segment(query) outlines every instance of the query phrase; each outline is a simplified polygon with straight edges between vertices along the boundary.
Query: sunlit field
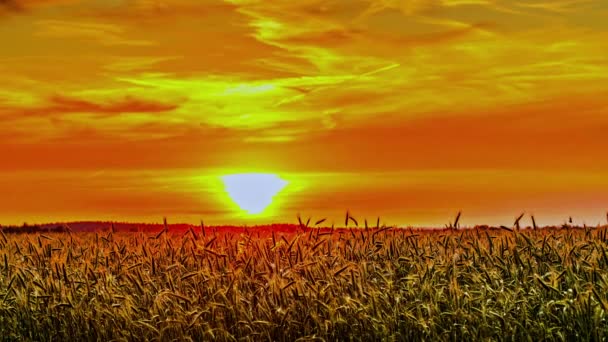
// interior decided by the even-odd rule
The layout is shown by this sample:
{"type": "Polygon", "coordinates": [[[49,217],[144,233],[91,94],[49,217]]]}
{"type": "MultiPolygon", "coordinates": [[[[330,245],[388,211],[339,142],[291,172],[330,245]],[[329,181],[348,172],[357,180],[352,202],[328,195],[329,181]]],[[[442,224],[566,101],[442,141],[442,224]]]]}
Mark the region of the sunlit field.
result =
{"type": "Polygon", "coordinates": [[[608,227],[582,228],[569,227],[528,229],[492,228],[425,230],[384,228],[315,229],[303,224],[288,229],[279,227],[222,229],[202,227],[180,230],[168,228],[153,232],[43,232],[23,234],[4,232],[0,235],[0,336],[7,341],[33,340],[38,341],[83,340],[102,341],[153,340],[286,341],[323,340],[534,340],[605,340],[608,336],[608,255],[608,227]]]}

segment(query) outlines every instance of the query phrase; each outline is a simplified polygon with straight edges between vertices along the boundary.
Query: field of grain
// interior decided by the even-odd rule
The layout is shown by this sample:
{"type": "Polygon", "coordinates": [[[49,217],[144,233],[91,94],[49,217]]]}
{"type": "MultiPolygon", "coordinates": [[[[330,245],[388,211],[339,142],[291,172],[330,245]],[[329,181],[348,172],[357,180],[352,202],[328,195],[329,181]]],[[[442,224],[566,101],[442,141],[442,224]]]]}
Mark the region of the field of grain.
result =
{"type": "Polygon", "coordinates": [[[86,340],[96,341],[161,340],[197,341],[204,340],[234,341],[377,340],[591,340],[600,341],[608,339],[608,243],[607,228],[514,230],[500,229],[471,229],[431,231],[400,229],[299,229],[291,233],[250,229],[219,231],[207,228],[177,232],[131,233],[124,232],[72,233],[0,234],[0,339],[7,341],[33,340],[37,341],[86,340]]]}

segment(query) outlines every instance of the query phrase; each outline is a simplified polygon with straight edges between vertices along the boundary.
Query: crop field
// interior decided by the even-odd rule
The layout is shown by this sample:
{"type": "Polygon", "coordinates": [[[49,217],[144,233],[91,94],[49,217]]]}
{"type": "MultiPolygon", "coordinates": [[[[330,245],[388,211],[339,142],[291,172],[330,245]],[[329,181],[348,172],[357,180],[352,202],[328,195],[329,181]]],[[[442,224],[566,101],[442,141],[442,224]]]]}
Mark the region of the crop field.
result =
{"type": "Polygon", "coordinates": [[[223,341],[446,340],[511,340],[515,341],[564,340],[605,341],[608,337],[608,228],[478,229],[447,229],[430,231],[386,228],[318,229],[304,227],[290,232],[249,229],[218,230],[209,228],[180,231],[165,229],[159,232],[58,232],[22,234],[0,233],[0,339],[7,341],[115,340],[186,341],[214,340],[223,341]]]}

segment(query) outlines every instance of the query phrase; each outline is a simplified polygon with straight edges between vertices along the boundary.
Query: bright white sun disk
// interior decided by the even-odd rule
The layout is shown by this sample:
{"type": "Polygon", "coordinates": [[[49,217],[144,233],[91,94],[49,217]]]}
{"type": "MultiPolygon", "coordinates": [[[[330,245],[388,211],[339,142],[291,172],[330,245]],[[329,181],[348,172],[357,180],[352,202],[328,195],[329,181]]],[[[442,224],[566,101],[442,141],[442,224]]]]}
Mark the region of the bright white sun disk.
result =
{"type": "Polygon", "coordinates": [[[288,182],[273,174],[250,173],[238,174],[226,175],[221,177],[227,192],[231,199],[243,210],[251,214],[258,214],[271,204],[274,196],[286,186],[288,182]]]}

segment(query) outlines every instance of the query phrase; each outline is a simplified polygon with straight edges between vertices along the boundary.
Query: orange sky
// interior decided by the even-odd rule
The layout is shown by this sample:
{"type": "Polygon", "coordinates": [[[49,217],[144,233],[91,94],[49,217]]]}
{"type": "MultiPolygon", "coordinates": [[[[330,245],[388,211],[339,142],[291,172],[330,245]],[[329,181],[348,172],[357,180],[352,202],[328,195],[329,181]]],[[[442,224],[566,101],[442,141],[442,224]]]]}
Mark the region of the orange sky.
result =
{"type": "Polygon", "coordinates": [[[168,215],[169,221],[248,224],[267,222],[295,222],[296,213],[343,223],[346,208],[357,218],[381,216],[388,225],[442,225],[463,209],[463,224],[510,224],[522,210],[536,215],[539,224],[561,224],[570,214],[577,223],[605,223],[608,203],[608,139],[608,85],[608,2],[601,0],[346,0],[335,1],[209,0],[28,0],[0,0],[0,166],[0,224],[89,219],[156,222],[168,215]],[[290,183],[277,197],[270,215],[254,218],[245,216],[226,203],[218,176],[236,172],[273,172],[290,183]]]}

